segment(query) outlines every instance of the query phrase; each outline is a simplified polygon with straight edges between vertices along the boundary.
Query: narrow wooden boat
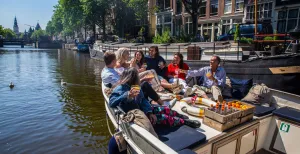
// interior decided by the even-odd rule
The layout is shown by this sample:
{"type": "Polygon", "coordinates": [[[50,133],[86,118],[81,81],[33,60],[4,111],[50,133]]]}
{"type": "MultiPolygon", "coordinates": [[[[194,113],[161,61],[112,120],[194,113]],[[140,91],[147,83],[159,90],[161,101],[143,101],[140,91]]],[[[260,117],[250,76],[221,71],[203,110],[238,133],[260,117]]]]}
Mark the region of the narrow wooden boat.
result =
{"type": "Polygon", "coordinates": [[[105,105],[108,116],[115,128],[119,128],[128,144],[128,152],[133,153],[145,154],[152,153],[166,153],[170,154],[175,153],[186,153],[217,154],[228,154],[271,153],[282,153],[295,154],[299,152],[298,147],[297,140],[300,136],[300,96],[293,94],[273,89],[270,89],[272,97],[270,104],[272,106],[256,106],[253,119],[247,122],[238,125],[226,131],[222,132],[203,124],[203,119],[199,117],[188,115],[181,111],[181,107],[178,101],[174,106],[173,109],[182,114],[189,116],[190,119],[199,120],[202,124],[200,128],[194,129],[187,126],[183,126],[175,128],[155,128],[159,138],[156,138],[151,134],[137,125],[132,123],[124,123],[119,121],[116,113],[119,113],[117,109],[113,109],[108,106],[109,99],[104,92],[105,87],[102,83],[102,88],[105,101],[105,105]]]}

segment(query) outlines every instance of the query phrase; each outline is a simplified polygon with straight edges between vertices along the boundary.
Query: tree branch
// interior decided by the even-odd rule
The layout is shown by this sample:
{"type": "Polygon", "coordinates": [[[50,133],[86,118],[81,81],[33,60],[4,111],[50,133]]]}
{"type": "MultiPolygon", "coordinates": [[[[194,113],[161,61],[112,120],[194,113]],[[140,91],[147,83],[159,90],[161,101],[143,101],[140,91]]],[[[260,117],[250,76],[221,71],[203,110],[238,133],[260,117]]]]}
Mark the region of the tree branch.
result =
{"type": "Polygon", "coordinates": [[[193,15],[193,14],[189,8],[188,9],[188,5],[191,5],[187,3],[187,0],[182,0],[182,2],[184,5],[186,11],[191,15],[193,15]]]}

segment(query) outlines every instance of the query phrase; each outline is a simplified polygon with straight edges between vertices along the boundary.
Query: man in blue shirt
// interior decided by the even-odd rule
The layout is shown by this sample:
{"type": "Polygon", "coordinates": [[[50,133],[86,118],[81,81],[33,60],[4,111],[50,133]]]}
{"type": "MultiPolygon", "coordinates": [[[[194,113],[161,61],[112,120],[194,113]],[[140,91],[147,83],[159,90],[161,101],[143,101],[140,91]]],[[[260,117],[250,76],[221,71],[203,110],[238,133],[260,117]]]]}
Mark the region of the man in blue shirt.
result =
{"type": "Polygon", "coordinates": [[[116,55],[112,52],[109,51],[104,54],[104,61],[106,65],[106,67],[104,67],[101,73],[102,82],[103,82],[105,86],[110,87],[112,87],[114,83],[115,84],[119,82],[120,78],[119,74],[115,71],[114,67],[116,66],[116,55]]]}
{"type": "Polygon", "coordinates": [[[221,60],[219,56],[212,56],[210,60],[210,66],[205,67],[201,68],[198,70],[188,70],[187,73],[187,78],[190,77],[203,76],[204,80],[203,79],[203,84],[197,92],[200,96],[204,98],[208,98],[207,93],[212,93],[213,95],[214,100],[218,100],[218,95],[222,96],[222,89],[224,88],[226,81],[226,73],[224,69],[224,68],[219,66],[221,60]]]}

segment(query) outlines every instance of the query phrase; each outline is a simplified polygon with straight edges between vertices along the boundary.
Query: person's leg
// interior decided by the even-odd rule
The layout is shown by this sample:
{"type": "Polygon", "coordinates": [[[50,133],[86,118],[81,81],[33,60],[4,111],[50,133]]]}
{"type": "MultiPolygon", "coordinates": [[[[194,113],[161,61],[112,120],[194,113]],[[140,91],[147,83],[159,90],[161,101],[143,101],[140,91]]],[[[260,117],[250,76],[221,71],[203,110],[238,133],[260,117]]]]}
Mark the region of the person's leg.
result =
{"type": "Polygon", "coordinates": [[[165,106],[153,106],[152,109],[153,114],[164,114],[169,116],[176,117],[174,116],[184,119],[188,119],[189,117],[178,113],[178,112],[175,111],[170,109],[169,107],[165,106]]]}
{"type": "Polygon", "coordinates": [[[203,98],[208,98],[208,96],[207,96],[205,91],[203,90],[205,89],[199,88],[198,87],[195,93],[199,96],[203,98]]]}
{"type": "Polygon", "coordinates": [[[156,102],[161,105],[163,104],[163,102],[158,95],[151,86],[148,82],[142,82],[141,84],[141,88],[143,92],[146,99],[148,99],[148,97],[155,101],[156,102]]]}
{"type": "Polygon", "coordinates": [[[157,118],[157,124],[166,125],[171,127],[180,126],[184,124],[184,120],[178,117],[175,117],[164,114],[155,114],[157,118]]]}
{"type": "Polygon", "coordinates": [[[217,86],[212,86],[211,88],[211,92],[213,95],[214,100],[218,100],[218,97],[219,95],[222,96],[222,90],[217,86]]]}

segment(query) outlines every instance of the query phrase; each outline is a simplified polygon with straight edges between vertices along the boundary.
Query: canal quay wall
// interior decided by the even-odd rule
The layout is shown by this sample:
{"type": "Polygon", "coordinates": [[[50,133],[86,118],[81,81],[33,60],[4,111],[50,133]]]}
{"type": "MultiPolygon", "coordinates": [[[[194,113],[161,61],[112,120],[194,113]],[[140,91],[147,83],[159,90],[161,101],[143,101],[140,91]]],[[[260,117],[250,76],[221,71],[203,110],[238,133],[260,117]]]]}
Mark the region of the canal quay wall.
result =
{"type": "Polygon", "coordinates": [[[62,44],[61,43],[57,43],[51,42],[53,43],[43,42],[38,42],[31,44],[34,45],[32,46],[36,48],[49,49],[62,49],[62,44]]]}
{"type": "Polygon", "coordinates": [[[64,49],[70,49],[71,50],[76,48],[77,50],[76,46],[77,47],[75,44],[71,44],[70,43],[66,44],[63,44],[62,47],[64,49]]]}

